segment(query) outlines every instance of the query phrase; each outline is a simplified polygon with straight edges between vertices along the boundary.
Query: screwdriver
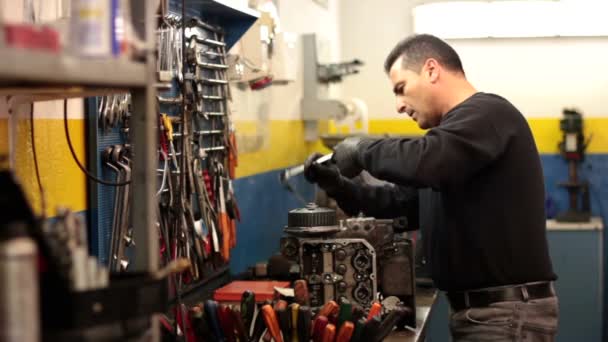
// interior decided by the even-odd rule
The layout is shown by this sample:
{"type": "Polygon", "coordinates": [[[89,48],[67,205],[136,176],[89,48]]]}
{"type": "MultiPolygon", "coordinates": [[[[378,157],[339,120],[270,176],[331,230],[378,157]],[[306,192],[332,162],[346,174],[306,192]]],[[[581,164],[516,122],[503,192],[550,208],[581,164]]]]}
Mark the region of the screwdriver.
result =
{"type": "Polygon", "coordinates": [[[349,300],[345,299],[341,302],[339,309],[339,311],[337,323],[337,328],[339,329],[344,322],[353,320],[352,319],[352,305],[349,300]]]}
{"type": "MultiPolygon", "coordinates": [[[[281,173],[280,178],[281,183],[285,183],[288,179],[301,173],[304,172],[304,164],[303,164],[285,170],[281,173]]],[[[318,164],[322,164],[332,159],[333,153],[331,153],[323,156],[315,160],[314,163],[318,164]]]]}
{"type": "Polygon", "coordinates": [[[301,305],[308,305],[309,301],[309,294],[307,284],[305,280],[296,280],[294,283],[294,292],[295,302],[296,302],[301,305]]]}
{"type": "Polygon", "coordinates": [[[172,160],[176,169],[176,171],[179,171],[179,169],[176,157],[176,152],[173,141],[173,126],[171,120],[168,115],[163,113],[162,115],[161,113],[161,119],[164,127],[166,131],[166,135],[167,139],[169,142],[170,152],[172,160]]]}
{"type": "Polygon", "coordinates": [[[275,311],[277,316],[278,321],[283,337],[283,339],[287,342],[291,341],[291,333],[292,329],[291,324],[291,317],[290,319],[291,314],[290,310],[281,308],[275,311]]]}
{"type": "Polygon", "coordinates": [[[255,342],[259,341],[265,330],[266,329],[263,317],[261,310],[259,310],[254,323],[253,331],[251,335],[251,341],[255,341],[255,342]]]}
{"type": "Polygon", "coordinates": [[[338,312],[338,308],[339,308],[336,302],[332,300],[328,302],[321,308],[321,309],[318,314],[319,316],[323,316],[328,317],[338,312]]]}
{"type": "Polygon", "coordinates": [[[365,318],[361,318],[355,322],[355,326],[353,334],[351,340],[351,342],[357,342],[361,341],[362,332],[367,320],[365,318]]]}
{"type": "Polygon", "coordinates": [[[204,305],[205,316],[206,316],[210,327],[212,331],[216,338],[216,340],[221,342],[225,341],[220,325],[218,318],[218,309],[217,302],[211,300],[207,300],[204,305]]]}
{"type": "Polygon", "coordinates": [[[236,307],[234,307],[233,309],[232,307],[232,311],[234,326],[235,330],[236,330],[239,341],[244,341],[244,342],[248,341],[249,337],[249,333],[246,329],[243,321],[242,318],[240,310],[236,307]]]}
{"type": "Polygon", "coordinates": [[[377,341],[376,338],[379,335],[381,322],[379,316],[375,316],[364,325],[360,341],[371,342],[377,341]]]}
{"type": "Polygon", "coordinates": [[[334,342],[334,340],[336,332],[336,326],[332,324],[328,324],[325,328],[323,335],[322,342],[334,342]]]}
{"type": "Polygon", "coordinates": [[[283,342],[281,335],[281,333],[276,315],[271,305],[266,304],[262,308],[262,312],[264,320],[269,331],[273,339],[277,342],[283,342]]]}
{"type": "Polygon", "coordinates": [[[367,321],[369,321],[374,317],[380,314],[381,313],[382,305],[378,302],[374,302],[371,307],[369,313],[367,317],[367,321]]]}
{"type": "Polygon", "coordinates": [[[307,306],[300,306],[298,312],[298,318],[297,322],[298,330],[298,338],[299,342],[310,342],[311,332],[311,321],[312,317],[311,308],[307,306]]]}
{"type": "Polygon", "coordinates": [[[325,329],[325,328],[328,324],[328,320],[326,316],[319,315],[314,321],[313,326],[312,338],[314,342],[321,342],[325,329]]]}
{"type": "Polygon", "coordinates": [[[349,321],[345,321],[339,329],[339,332],[337,337],[336,342],[348,342],[350,341],[354,331],[354,324],[349,321]]]}
{"type": "Polygon", "coordinates": [[[248,290],[244,291],[241,297],[240,309],[241,317],[247,333],[247,336],[250,337],[250,332],[254,314],[255,310],[255,296],[254,292],[248,290]]]}
{"type": "Polygon", "coordinates": [[[296,303],[292,303],[289,307],[290,312],[291,316],[291,323],[292,331],[291,335],[292,337],[291,342],[297,342],[299,341],[298,336],[298,317],[300,306],[300,305],[296,303]]]}
{"type": "Polygon", "coordinates": [[[229,307],[223,304],[221,304],[218,311],[219,317],[219,322],[227,342],[235,342],[236,340],[234,329],[233,314],[229,307]]]}
{"type": "Polygon", "coordinates": [[[273,308],[275,310],[283,309],[287,309],[287,302],[284,300],[278,300],[275,304],[273,308]]]}
{"type": "Polygon", "coordinates": [[[363,308],[357,305],[356,304],[353,308],[352,318],[352,322],[358,322],[359,320],[360,319],[366,317],[365,314],[365,312],[363,308]]]}

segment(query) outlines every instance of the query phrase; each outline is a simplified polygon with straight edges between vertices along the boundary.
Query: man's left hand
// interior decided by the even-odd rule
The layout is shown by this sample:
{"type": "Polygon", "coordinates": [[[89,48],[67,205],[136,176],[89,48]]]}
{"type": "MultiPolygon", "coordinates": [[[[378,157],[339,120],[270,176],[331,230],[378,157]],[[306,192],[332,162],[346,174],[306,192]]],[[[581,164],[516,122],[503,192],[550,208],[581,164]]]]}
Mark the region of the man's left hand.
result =
{"type": "Polygon", "coordinates": [[[352,178],[358,175],[363,169],[359,154],[362,147],[366,146],[369,142],[369,140],[358,137],[349,137],[344,140],[335,146],[332,159],[337,165],[342,175],[349,178],[352,178]]]}

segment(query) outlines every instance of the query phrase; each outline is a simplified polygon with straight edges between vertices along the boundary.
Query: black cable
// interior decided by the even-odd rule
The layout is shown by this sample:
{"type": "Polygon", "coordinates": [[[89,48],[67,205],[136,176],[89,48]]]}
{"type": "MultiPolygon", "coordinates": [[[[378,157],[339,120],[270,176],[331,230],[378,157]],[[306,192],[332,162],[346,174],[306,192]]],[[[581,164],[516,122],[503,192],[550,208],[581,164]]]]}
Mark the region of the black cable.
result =
{"type": "Polygon", "coordinates": [[[32,146],[33,158],[39,190],[41,199],[41,207],[42,217],[46,217],[46,205],[45,192],[43,187],[41,181],[40,173],[38,163],[36,149],[34,129],[34,104],[35,103],[31,102],[30,107],[30,130],[31,140],[32,146]]]}
{"type": "Polygon", "coordinates": [[[109,182],[98,178],[93,175],[85,169],[78,159],[75,152],[71,141],[68,127],[67,112],[67,98],[64,101],[64,128],[67,141],[70,151],[74,160],[80,169],[89,179],[93,181],[104,185],[113,186],[124,186],[130,184],[131,180],[123,182],[109,182]]]}

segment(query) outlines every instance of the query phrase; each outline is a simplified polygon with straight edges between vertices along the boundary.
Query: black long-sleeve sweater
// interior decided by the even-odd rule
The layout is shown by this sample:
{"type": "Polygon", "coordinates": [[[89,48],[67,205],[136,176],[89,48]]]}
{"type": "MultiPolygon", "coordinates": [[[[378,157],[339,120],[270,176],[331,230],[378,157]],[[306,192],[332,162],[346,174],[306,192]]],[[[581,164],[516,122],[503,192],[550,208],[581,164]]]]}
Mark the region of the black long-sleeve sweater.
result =
{"type": "Polygon", "coordinates": [[[416,216],[419,200],[416,188],[433,188],[433,195],[424,202],[425,217],[420,217],[420,225],[426,238],[431,274],[436,286],[443,290],[451,291],[556,279],[549,256],[546,236],[544,202],[544,183],[540,159],[530,129],[523,115],[508,101],[496,95],[484,93],[477,93],[445,114],[439,125],[420,138],[411,140],[392,138],[375,141],[359,151],[359,158],[365,170],[375,177],[392,183],[397,186],[373,187],[346,182],[342,190],[334,195],[343,209],[353,212],[360,210],[375,217],[416,216]],[[428,217],[429,208],[436,210],[435,217],[428,217]]]}

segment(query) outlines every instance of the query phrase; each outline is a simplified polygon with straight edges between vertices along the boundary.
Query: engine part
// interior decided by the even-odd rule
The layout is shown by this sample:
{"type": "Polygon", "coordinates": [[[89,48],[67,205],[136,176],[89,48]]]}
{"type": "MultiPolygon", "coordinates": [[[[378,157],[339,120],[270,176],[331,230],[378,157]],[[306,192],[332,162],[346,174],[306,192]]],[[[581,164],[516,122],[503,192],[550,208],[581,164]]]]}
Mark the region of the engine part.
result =
{"type": "Polygon", "coordinates": [[[401,233],[396,235],[395,231],[402,231],[403,220],[375,219],[371,217],[355,217],[340,221],[338,226],[334,210],[310,205],[305,208],[293,210],[289,213],[288,226],[283,230],[286,234],[281,240],[281,254],[290,262],[299,266],[301,278],[307,281],[309,290],[311,307],[319,307],[331,300],[338,301],[346,300],[361,307],[369,307],[373,301],[392,297],[405,306],[411,309],[403,324],[415,327],[414,276],[414,260],[412,244],[410,240],[404,238],[401,233]]]}

